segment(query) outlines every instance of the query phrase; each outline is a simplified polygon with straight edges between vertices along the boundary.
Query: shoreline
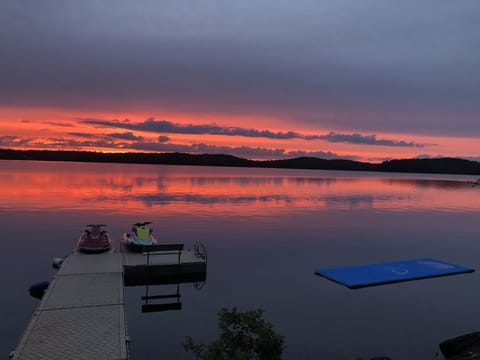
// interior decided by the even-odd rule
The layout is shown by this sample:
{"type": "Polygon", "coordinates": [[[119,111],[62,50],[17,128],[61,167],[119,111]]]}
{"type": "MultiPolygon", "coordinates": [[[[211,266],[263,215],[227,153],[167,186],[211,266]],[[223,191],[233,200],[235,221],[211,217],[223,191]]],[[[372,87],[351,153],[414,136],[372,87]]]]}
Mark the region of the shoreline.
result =
{"type": "Polygon", "coordinates": [[[360,162],[351,160],[339,159],[324,159],[312,157],[301,157],[289,159],[273,160],[251,160],[224,154],[200,154],[178,153],[108,153],[85,151],[26,150],[0,149],[0,160],[60,161],[73,162],[122,163],[172,165],[207,166],[266,168],[300,169],[319,170],[336,170],[410,173],[441,174],[468,175],[480,175],[480,162],[456,158],[406,159],[398,159],[375,163],[360,162]]]}

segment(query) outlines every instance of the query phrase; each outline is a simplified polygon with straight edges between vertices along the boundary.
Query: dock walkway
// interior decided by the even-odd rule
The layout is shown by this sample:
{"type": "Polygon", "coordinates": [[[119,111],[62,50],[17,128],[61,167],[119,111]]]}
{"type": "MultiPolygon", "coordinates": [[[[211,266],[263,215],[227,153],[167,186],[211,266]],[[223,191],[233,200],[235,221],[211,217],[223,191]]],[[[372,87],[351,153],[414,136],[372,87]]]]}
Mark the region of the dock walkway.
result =
{"type": "Polygon", "coordinates": [[[62,266],[50,284],[37,310],[34,314],[12,358],[16,360],[33,360],[106,359],[119,360],[128,358],[128,340],[125,317],[124,296],[122,273],[121,254],[111,253],[88,255],[74,253],[66,258],[62,266]]]}
{"type": "MultiPolygon", "coordinates": [[[[157,246],[177,250],[164,252],[130,253],[122,245],[119,252],[111,252],[99,254],[84,254],[75,252],[68,256],[51,282],[23,335],[16,349],[9,357],[13,360],[88,360],[94,359],[111,360],[126,360],[129,356],[128,350],[129,338],[127,334],[124,291],[124,286],[133,286],[153,284],[178,284],[184,282],[204,282],[206,278],[206,249],[202,246],[193,250],[183,251],[183,243],[157,246]]],[[[170,304],[164,305],[152,305],[145,307],[150,311],[166,310],[170,304]]]]}

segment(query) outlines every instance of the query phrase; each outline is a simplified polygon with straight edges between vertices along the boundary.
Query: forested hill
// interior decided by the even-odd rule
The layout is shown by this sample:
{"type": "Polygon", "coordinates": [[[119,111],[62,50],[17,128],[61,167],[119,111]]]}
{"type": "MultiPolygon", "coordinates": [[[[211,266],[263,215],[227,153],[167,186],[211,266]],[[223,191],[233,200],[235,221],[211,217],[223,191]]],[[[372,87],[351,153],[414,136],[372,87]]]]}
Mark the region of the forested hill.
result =
{"type": "Polygon", "coordinates": [[[31,160],[54,161],[97,162],[154,164],[183,165],[215,166],[252,167],[278,168],[338,170],[363,171],[398,172],[423,173],[465,174],[474,175],[480,175],[480,162],[456,158],[414,159],[392,160],[377,164],[368,163],[349,160],[329,160],[312,157],[302,157],[290,159],[257,161],[245,159],[229,155],[215,154],[204,154],[196,155],[184,153],[105,153],[99,152],[75,151],[20,150],[0,149],[0,160],[31,160]]]}

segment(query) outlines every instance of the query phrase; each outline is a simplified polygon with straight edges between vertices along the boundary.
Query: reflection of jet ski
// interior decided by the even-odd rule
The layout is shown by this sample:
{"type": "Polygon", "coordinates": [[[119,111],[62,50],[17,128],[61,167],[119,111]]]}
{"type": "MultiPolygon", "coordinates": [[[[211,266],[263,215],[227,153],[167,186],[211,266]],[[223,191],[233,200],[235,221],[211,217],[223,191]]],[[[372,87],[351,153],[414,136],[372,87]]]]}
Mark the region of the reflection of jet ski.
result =
{"type": "Polygon", "coordinates": [[[143,251],[145,246],[155,245],[157,242],[153,235],[152,236],[153,229],[146,226],[152,222],[144,222],[142,223],[135,223],[133,227],[131,233],[124,233],[122,236],[122,241],[127,247],[130,251],[139,252],[143,251]]]}
{"type": "Polygon", "coordinates": [[[82,252],[89,253],[99,253],[107,251],[112,248],[112,243],[110,235],[105,231],[100,228],[107,225],[101,224],[91,224],[86,226],[90,227],[90,229],[86,229],[78,241],[77,246],[77,250],[82,252]]]}

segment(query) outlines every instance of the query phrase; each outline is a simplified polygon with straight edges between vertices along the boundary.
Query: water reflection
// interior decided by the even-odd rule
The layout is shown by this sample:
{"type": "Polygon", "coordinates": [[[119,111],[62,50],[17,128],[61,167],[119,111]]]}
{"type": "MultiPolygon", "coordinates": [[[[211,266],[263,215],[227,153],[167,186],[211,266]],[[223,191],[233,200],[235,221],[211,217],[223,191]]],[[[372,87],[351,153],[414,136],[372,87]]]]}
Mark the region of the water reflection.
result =
{"type": "MultiPolygon", "coordinates": [[[[160,312],[176,310],[182,310],[182,303],[180,300],[182,296],[180,289],[180,282],[178,282],[172,286],[173,285],[155,285],[147,284],[144,286],[145,290],[145,294],[140,298],[143,302],[141,308],[141,312],[144,313],[160,312]]],[[[191,281],[195,289],[200,290],[204,287],[205,281],[191,281]]]]}
{"type": "MultiPolygon", "coordinates": [[[[480,271],[466,278],[456,277],[371,289],[353,294],[333,284],[318,281],[313,272],[318,266],[332,267],[430,256],[475,268],[478,263],[478,212],[480,208],[480,187],[472,187],[468,177],[265,169],[251,169],[140,165],[16,162],[0,162],[0,214],[3,236],[1,270],[4,287],[2,345],[5,354],[13,349],[38,302],[25,294],[28,286],[42,279],[52,279],[51,258],[68,254],[74,246],[83,224],[104,221],[117,244],[127,225],[142,219],[155,221],[159,243],[172,242],[184,243],[186,248],[200,239],[207,247],[210,255],[208,281],[200,292],[191,283],[178,285],[182,311],[164,311],[141,316],[142,296],[176,295],[177,282],[166,285],[141,284],[126,288],[128,327],[132,342],[132,357],[144,359],[192,359],[179,344],[188,335],[208,342],[217,336],[217,311],[224,306],[245,309],[263,307],[278,331],[286,336],[288,345],[285,359],[352,359],[361,355],[389,354],[394,359],[431,359],[440,340],[475,330],[480,322],[480,314],[475,311],[480,300],[480,293],[471,290],[478,285],[480,271]],[[159,333],[162,339],[162,347],[158,346],[159,333]]],[[[163,299],[149,299],[149,304],[162,303],[163,299]]],[[[164,302],[178,302],[173,296],[164,302]]]]}
{"type": "Polygon", "coordinates": [[[472,182],[470,181],[449,180],[435,179],[401,179],[389,178],[387,179],[383,179],[382,181],[390,185],[398,185],[411,187],[426,188],[438,188],[444,190],[472,189],[472,182]]]}
{"type": "Polygon", "coordinates": [[[377,174],[340,172],[340,176],[332,178],[332,172],[312,171],[287,171],[263,169],[251,169],[248,176],[236,173],[237,169],[219,168],[178,167],[179,171],[172,171],[171,167],[110,164],[76,164],[31,162],[6,162],[11,166],[1,166],[0,171],[0,204],[5,208],[14,207],[18,209],[68,208],[87,209],[107,209],[111,212],[122,213],[140,212],[147,207],[177,212],[191,211],[192,205],[199,212],[215,212],[221,207],[223,211],[236,212],[248,206],[248,213],[256,213],[281,211],[286,207],[308,209],[349,209],[354,208],[399,209],[478,209],[480,193],[468,179],[458,177],[432,176],[428,178],[408,178],[404,175],[381,177],[377,174]],[[442,191],[442,203],[438,201],[438,191],[442,191]]]}
{"type": "Polygon", "coordinates": [[[181,294],[180,293],[180,285],[178,282],[176,285],[176,291],[172,293],[171,290],[168,294],[162,293],[163,294],[152,295],[149,291],[149,285],[145,285],[145,295],[141,298],[144,302],[142,305],[142,313],[151,312],[158,312],[176,310],[182,310],[182,304],[180,301],[181,294]],[[159,303],[155,301],[162,300],[166,300],[175,299],[175,301],[164,302],[159,303]]]}

